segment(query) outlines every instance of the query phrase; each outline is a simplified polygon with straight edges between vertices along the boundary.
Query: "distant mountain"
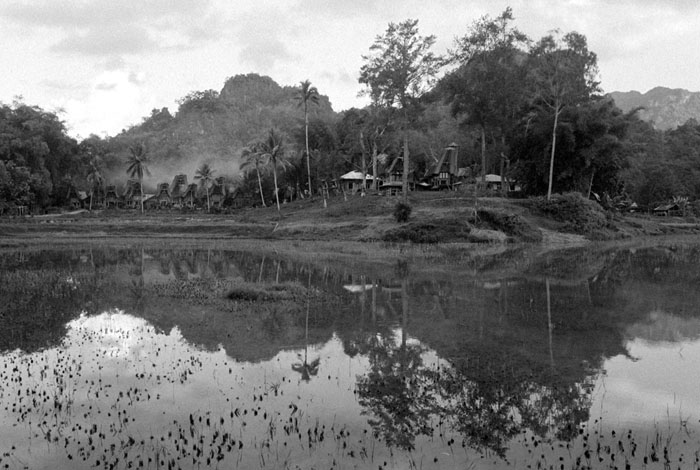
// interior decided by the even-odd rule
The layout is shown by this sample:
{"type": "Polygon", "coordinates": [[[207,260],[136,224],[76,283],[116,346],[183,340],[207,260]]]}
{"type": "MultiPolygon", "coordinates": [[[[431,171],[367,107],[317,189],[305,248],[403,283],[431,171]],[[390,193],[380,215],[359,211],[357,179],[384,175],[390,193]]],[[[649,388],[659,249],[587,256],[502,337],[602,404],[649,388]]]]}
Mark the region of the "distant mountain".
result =
{"type": "Polygon", "coordinates": [[[682,89],[671,89],[663,87],[656,87],[643,94],[637,91],[621,92],[613,92],[608,95],[612,98],[620,109],[627,112],[637,107],[646,108],[638,113],[640,118],[653,124],[656,129],[663,130],[671,129],[683,124],[689,119],[693,118],[700,121],[700,92],[692,92],[682,89]]]}
{"type": "MultiPolygon", "coordinates": [[[[151,159],[150,168],[152,175],[147,181],[149,187],[158,182],[170,182],[175,174],[183,173],[192,178],[197,167],[206,162],[216,171],[216,176],[236,173],[240,162],[241,150],[252,141],[261,137],[271,128],[276,128],[287,136],[287,146],[292,148],[303,134],[303,110],[297,101],[298,87],[280,86],[272,78],[252,73],[228,78],[220,92],[216,90],[195,91],[181,99],[176,113],[172,113],[166,108],[155,110],[140,123],[114,137],[111,142],[112,150],[116,157],[107,167],[108,176],[118,180],[124,178],[123,161],[130,145],[134,142],[146,143],[151,159]]],[[[309,106],[310,119],[332,123],[337,117],[327,96],[320,94],[318,106],[309,106]]]]}

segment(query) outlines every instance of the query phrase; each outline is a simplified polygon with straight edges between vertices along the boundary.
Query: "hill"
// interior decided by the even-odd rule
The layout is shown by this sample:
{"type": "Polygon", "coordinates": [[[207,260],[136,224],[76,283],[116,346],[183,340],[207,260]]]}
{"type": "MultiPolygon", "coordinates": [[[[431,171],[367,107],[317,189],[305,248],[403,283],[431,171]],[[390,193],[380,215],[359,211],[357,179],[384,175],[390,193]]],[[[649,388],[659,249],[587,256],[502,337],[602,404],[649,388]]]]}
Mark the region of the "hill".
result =
{"type": "MultiPolygon", "coordinates": [[[[240,156],[243,148],[271,128],[277,128],[293,142],[298,141],[303,133],[303,113],[297,102],[298,87],[280,86],[272,78],[252,73],[228,78],[220,91],[213,90],[195,91],[179,100],[179,107],[174,116],[168,108],[156,109],[140,123],[115,136],[110,143],[113,156],[113,165],[107,162],[108,177],[112,175],[118,180],[124,180],[123,161],[130,145],[136,142],[144,142],[149,150],[151,161],[149,165],[152,175],[147,183],[170,182],[175,174],[184,173],[191,176],[201,164],[207,163],[216,170],[217,176],[236,173],[240,163],[240,156]]],[[[336,115],[327,96],[319,95],[319,105],[309,107],[310,119],[318,119],[327,122],[334,122],[336,115]]]]}
{"type": "Polygon", "coordinates": [[[663,130],[673,129],[683,124],[690,119],[700,120],[700,92],[692,92],[682,89],[673,89],[662,87],[656,87],[643,94],[637,91],[621,92],[613,92],[607,95],[613,98],[617,106],[625,112],[640,107],[645,108],[638,113],[641,119],[652,123],[656,129],[663,130]]]}

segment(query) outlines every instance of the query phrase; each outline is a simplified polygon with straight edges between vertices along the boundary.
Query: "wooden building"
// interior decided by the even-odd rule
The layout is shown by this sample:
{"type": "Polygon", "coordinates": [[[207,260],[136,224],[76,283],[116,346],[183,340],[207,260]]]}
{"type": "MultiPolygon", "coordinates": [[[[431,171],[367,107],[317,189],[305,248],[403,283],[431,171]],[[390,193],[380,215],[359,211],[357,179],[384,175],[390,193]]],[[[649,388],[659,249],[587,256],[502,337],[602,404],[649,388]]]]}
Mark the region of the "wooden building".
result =
{"type": "Polygon", "coordinates": [[[455,185],[458,181],[459,168],[458,167],[458,147],[456,143],[452,143],[444,149],[439,159],[426,176],[426,181],[432,190],[454,189],[455,185]]]}
{"type": "Polygon", "coordinates": [[[180,174],[175,176],[169,188],[171,203],[173,206],[178,208],[183,207],[183,199],[188,187],[188,183],[187,176],[183,174],[180,174]]]}

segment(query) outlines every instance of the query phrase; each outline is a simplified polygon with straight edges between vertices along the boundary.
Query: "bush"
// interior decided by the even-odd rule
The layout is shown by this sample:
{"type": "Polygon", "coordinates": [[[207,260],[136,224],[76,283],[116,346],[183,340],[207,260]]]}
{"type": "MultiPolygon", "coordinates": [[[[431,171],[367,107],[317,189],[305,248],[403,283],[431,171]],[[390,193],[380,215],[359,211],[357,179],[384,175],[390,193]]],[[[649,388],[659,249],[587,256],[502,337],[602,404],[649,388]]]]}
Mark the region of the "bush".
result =
{"type": "Polygon", "coordinates": [[[412,210],[411,206],[407,204],[402,202],[398,202],[395,207],[393,213],[395,220],[399,223],[404,223],[408,221],[412,210]]]}
{"type": "Polygon", "coordinates": [[[404,242],[409,241],[415,243],[461,242],[467,242],[471,241],[470,233],[472,228],[466,221],[458,218],[446,218],[429,222],[419,223],[413,223],[388,231],[383,235],[382,240],[389,242],[404,242]]]}
{"type": "Polygon", "coordinates": [[[565,224],[564,229],[571,232],[581,234],[588,234],[610,227],[610,222],[601,206],[595,202],[587,199],[577,192],[572,192],[553,196],[548,202],[545,197],[540,197],[533,200],[533,207],[545,215],[555,220],[565,224]]]}
{"type": "Polygon", "coordinates": [[[483,209],[478,211],[478,219],[490,228],[494,230],[498,230],[511,237],[517,238],[518,241],[537,242],[542,240],[542,234],[538,229],[532,226],[519,216],[501,211],[489,209],[483,209]]]}

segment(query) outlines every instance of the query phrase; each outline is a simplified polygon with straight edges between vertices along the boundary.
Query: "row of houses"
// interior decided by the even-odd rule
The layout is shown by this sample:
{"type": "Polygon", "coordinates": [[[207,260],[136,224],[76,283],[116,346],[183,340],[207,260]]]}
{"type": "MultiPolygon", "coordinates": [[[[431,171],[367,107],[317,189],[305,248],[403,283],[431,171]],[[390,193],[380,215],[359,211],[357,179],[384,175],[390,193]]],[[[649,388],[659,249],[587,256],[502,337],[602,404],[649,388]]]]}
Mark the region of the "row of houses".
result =
{"type": "MultiPolygon", "coordinates": [[[[71,206],[76,209],[81,207],[116,208],[139,208],[142,202],[146,209],[194,208],[207,206],[207,190],[195,183],[189,183],[186,174],[179,174],[174,177],[171,183],[160,183],[157,187],[155,193],[142,193],[142,187],[138,180],[130,179],[121,189],[114,185],[107,186],[103,192],[93,194],[92,201],[86,192],[73,190],[69,198],[71,206]]],[[[464,184],[470,176],[469,169],[458,167],[458,145],[450,144],[443,151],[440,157],[424,176],[419,177],[414,173],[409,175],[409,190],[453,190],[464,184]]],[[[209,204],[212,208],[230,207],[235,208],[249,206],[258,201],[251,195],[244,195],[236,188],[228,187],[224,178],[220,177],[214,180],[208,190],[209,204]]],[[[376,177],[357,171],[352,171],[340,176],[338,180],[321,183],[320,191],[353,194],[372,187],[376,177]]],[[[399,154],[390,164],[384,173],[384,178],[377,178],[377,186],[382,193],[389,195],[399,194],[402,190],[403,168],[403,157],[399,154]]],[[[500,190],[503,183],[499,175],[486,175],[487,189],[500,190]]],[[[280,199],[292,200],[300,190],[289,187],[281,189],[280,199]]]]}
{"type": "MultiPolygon", "coordinates": [[[[97,200],[93,202],[93,206],[108,208],[137,208],[143,203],[145,208],[154,209],[187,208],[193,209],[207,204],[207,189],[194,183],[189,183],[186,174],[180,174],[175,176],[171,183],[159,183],[155,193],[142,193],[141,186],[138,180],[129,179],[120,192],[116,185],[108,185],[103,194],[97,195],[97,200]]],[[[233,206],[242,206],[248,203],[248,199],[236,190],[228,190],[224,178],[216,178],[208,190],[209,206],[215,208],[222,208],[226,202],[233,206]]],[[[83,200],[80,205],[85,206],[87,201],[83,200]]]]}
{"type": "MultiPolygon", "coordinates": [[[[408,175],[409,190],[454,190],[467,182],[472,176],[468,168],[459,168],[458,163],[458,144],[452,143],[445,148],[436,163],[430,167],[424,176],[420,177],[413,172],[408,175]]],[[[399,155],[394,159],[386,170],[384,178],[377,178],[377,186],[379,190],[388,195],[394,195],[402,192],[403,170],[403,156],[399,155]]],[[[340,176],[341,189],[346,192],[355,193],[373,186],[375,177],[368,174],[363,175],[360,171],[352,171],[340,176]]],[[[487,190],[500,191],[504,184],[510,192],[519,189],[514,181],[504,181],[500,175],[488,174],[484,176],[487,190]]]]}

